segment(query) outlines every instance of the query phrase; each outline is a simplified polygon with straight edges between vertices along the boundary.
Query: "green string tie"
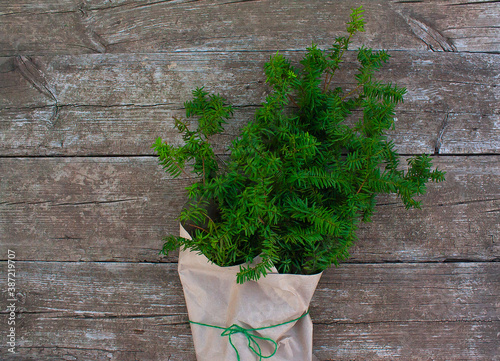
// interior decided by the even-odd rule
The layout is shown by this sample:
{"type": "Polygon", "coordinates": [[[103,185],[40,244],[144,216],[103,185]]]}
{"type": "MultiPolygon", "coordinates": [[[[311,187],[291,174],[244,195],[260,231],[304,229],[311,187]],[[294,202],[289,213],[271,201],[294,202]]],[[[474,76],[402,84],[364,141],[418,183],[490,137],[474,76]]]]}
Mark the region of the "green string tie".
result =
{"type": "Polygon", "coordinates": [[[240,361],[240,356],[238,351],[236,347],[232,341],[232,335],[239,333],[243,334],[247,338],[248,342],[248,348],[255,354],[259,357],[259,361],[270,358],[275,355],[278,349],[278,345],[276,341],[270,338],[266,337],[259,336],[252,334],[252,332],[272,328],[278,327],[284,325],[295,322],[306,316],[310,312],[307,310],[303,315],[295,319],[278,324],[265,327],[249,329],[243,327],[238,325],[234,324],[227,328],[219,326],[210,325],[208,324],[191,321],[188,321],[192,324],[194,324],[222,330],[221,336],[223,337],[227,336],[230,344],[236,352],[237,360],[240,361]],[[262,351],[260,346],[256,340],[261,340],[270,342],[274,346],[274,350],[271,355],[266,356],[262,355],[262,351]]]}

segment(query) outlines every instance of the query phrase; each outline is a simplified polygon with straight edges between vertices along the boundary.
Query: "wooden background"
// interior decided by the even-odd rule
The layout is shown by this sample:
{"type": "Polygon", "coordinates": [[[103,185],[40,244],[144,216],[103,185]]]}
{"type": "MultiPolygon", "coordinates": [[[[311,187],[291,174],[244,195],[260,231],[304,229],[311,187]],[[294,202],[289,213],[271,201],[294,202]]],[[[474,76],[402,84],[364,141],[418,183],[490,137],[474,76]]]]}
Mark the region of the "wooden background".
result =
{"type": "MultiPolygon", "coordinates": [[[[371,224],[363,226],[349,262],[325,272],[313,300],[311,314],[315,325],[314,354],[321,360],[500,360],[500,120],[499,97],[500,49],[500,2],[474,0],[356,1],[106,0],[0,0],[0,264],[1,297],[0,352],[1,360],[195,360],[182,292],[176,270],[176,257],[159,257],[162,236],[177,231],[176,217],[184,201],[183,188],[189,179],[172,180],[160,169],[150,147],[157,136],[180,143],[171,117],[183,115],[182,105],[197,85],[222,94],[236,106],[235,118],[216,145],[221,154],[240,126],[249,120],[268,90],[264,83],[263,64],[277,50],[296,60],[313,41],[327,48],[334,37],[343,34],[351,7],[366,7],[366,32],[354,39],[354,47],[364,44],[375,49],[388,49],[392,57],[379,78],[408,87],[408,95],[397,113],[396,130],[390,134],[402,156],[423,152],[434,154],[434,163],[447,172],[447,182],[429,186],[422,210],[406,211],[394,197],[379,197],[379,210],[371,224]],[[7,250],[16,251],[17,344],[14,356],[7,351],[7,250]]],[[[340,84],[355,71],[352,52],[348,54],[340,84]]]]}

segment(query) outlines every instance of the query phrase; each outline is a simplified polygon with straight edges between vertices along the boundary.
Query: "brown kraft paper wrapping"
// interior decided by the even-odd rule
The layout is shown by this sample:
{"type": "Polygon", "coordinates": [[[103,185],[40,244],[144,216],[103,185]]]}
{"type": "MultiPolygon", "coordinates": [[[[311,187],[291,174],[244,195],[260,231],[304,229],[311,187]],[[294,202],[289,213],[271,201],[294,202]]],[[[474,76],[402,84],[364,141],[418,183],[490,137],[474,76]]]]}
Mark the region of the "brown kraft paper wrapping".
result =
{"type": "MultiPolygon", "coordinates": [[[[180,251],[179,257],[178,270],[184,293],[190,321],[226,328],[234,324],[249,329],[261,328],[280,324],[299,318],[307,312],[321,274],[307,275],[279,274],[275,269],[265,277],[261,277],[258,281],[248,281],[243,284],[237,284],[236,275],[239,271],[239,266],[220,267],[210,262],[205,256],[189,251],[180,251]]],[[[299,320],[279,326],[248,332],[253,335],[273,339],[278,347],[274,355],[268,360],[275,361],[313,361],[312,348],[312,338],[313,326],[309,313],[299,320]]],[[[237,361],[237,355],[227,336],[221,336],[223,329],[209,327],[192,323],[191,327],[196,354],[198,361],[237,361]]],[[[259,356],[249,348],[249,341],[242,332],[231,335],[231,340],[239,355],[241,361],[259,360],[259,356]]],[[[256,350],[260,346],[262,356],[269,356],[275,351],[275,345],[267,340],[256,339],[259,346],[253,346],[256,350]]],[[[180,237],[191,239],[186,230],[181,226],[180,237]]]]}

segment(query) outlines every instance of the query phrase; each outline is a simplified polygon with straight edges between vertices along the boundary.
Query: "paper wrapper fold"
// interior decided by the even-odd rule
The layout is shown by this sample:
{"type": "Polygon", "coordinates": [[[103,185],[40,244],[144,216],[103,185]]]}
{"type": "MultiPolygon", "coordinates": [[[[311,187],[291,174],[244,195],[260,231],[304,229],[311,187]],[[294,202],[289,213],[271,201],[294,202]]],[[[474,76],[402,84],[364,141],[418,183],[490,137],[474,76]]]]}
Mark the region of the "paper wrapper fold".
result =
{"type": "MultiPolygon", "coordinates": [[[[236,284],[236,275],[239,271],[239,266],[220,267],[212,263],[203,255],[188,251],[180,251],[178,269],[184,293],[190,321],[228,328],[234,324],[249,329],[261,328],[280,324],[298,318],[308,311],[310,302],[321,275],[302,275],[280,274],[275,270],[257,281],[248,281],[243,284],[236,284]]],[[[276,353],[268,360],[275,361],[312,361],[312,340],[313,324],[308,314],[295,322],[251,332],[253,335],[273,339],[278,345],[276,353]]],[[[191,324],[192,334],[198,361],[237,361],[236,351],[231,345],[227,336],[221,336],[223,330],[195,324],[191,324]]],[[[232,334],[232,342],[238,351],[241,361],[259,360],[258,356],[249,349],[247,338],[242,334],[232,334]]],[[[264,340],[258,340],[263,356],[271,355],[275,348],[271,342],[264,340]]],[[[191,238],[181,225],[181,237],[191,238]]]]}

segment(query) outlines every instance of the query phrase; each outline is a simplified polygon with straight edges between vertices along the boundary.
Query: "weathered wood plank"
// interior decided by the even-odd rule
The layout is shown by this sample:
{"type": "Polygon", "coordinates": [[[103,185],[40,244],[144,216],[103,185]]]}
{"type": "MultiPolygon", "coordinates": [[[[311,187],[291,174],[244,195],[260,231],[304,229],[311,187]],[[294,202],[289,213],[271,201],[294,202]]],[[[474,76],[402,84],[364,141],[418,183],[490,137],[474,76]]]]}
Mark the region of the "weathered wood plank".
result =
{"type": "MultiPolygon", "coordinates": [[[[403,263],[381,264],[344,264],[324,272],[312,302],[314,321],[321,324],[339,323],[414,322],[452,322],[463,321],[486,322],[497,320],[500,315],[496,303],[500,292],[499,263],[491,262],[475,263],[403,263]]],[[[38,262],[17,260],[16,265],[18,301],[18,311],[25,315],[35,314],[54,319],[74,318],[79,319],[110,319],[119,318],[161,317],[164,323],[173,325],[187,321],[184,297],[178,276],[176,263],[83,262],[38,262]]],[[[6,270],[5,260],[1,268],[6,270]]]]}
{"type": "Polygon", "coordinates": [[[366,10],[366,33],[359,36],[355,41],[357,45],[365,42],[369,47],[409,50],[499,52],[500,48],[498,22],[500,10],[493,2],[464,3],[460,1],[343,1],[229,1],[223,0],[196,2],[190,1],[120,1],[111,3],[107,1],[85,1],[68,0],[59,2],[47,1],[5,2],[0,7],[0,33],[4,34],[0,46],[0,55],[67,54],[101,52],[144,52],[189,51],[293,50],[302,49],[314,41],[325,46],[331,45],[333,38],[345,32],[345,23],[348,19],[351,8],[363,5],[366,10]]]}
{"type": "MultiPolygon", "coordinates": [[[[181,144],[181,136],[173,127],[173,117],[184,117],[185,113],[182,109],[171,109],[167,106],[138,107],[132,106],[101,107],[67,106],[58,110],[57,121],[53,124],[54,110],[50,108],[44,108],[17,110],[0,110],[0,154],[13,156],[40,155],[152,155],[151,143],[160,136],[171,144],[181,144]]],[[[499,115],[493,114],[487,115],[475,114],[402,111],[397,114],[396,130],[389,132],[389,138],[394,141],[399,152],[403,154],[425,153],[454,154],[466,154],[497,153],[500,148],[500,128],[498,124],[499,115]]],[[[213,143],[217,152],[225,152],[230,143],[237,135],[238,129],[252,119],[256,108],[251,106],[236,109],[234,118],[225,126],[226,130],[224,134],[213,139],[213,143]]]]}
{"type": "MultiPolygon", "coordinates": [[[[347,360],[360,357],[373,359],[382,358],[425,359],[464,358],[472,360],[491,360],[498,356],[496,343],[499,319],[496,303],[500,294],[499,263],[464,263],[428,264],[386,264],[370,265],[346,264],[324,273],[312,302],[311,314],[315,324],[315,354],[322,360],[334,359],[347,360]]],[[[116,360],[156,360],[160,359],[183,360],[194,360],[193,349],[182,292],[175,264],[28,262],[18,262],[16,266],[18,295],[18,324],[17,331],[19,355],[24,361],[30,357],[91,357],[94,361],[109,358],[116,360]]],[[[1,356],[8,355],[3,350],[1,356]]],[[[21,358],[2,358],[15,360],[21,358]]]]}
{"type": "MultiPolygon", "coordinates": [[[[162,105],[149,107],[121,106],[105,107],[69,106],[61,108],[58,112],[56,122],[52,124],[53,110],[48,108],[17,110],[0,110],[0,155],[28,155],[153,155],[152,143],[160,136],[171,144],[182,144],[182,137],[174,127],[174,117],[181,118],[185,116],[185,110],[162,105]]],[[[226,132],[212,139],[215,150],[219,153],[227,152],[227,147],[237,135],[237,130],[254,117],[255,107],[243,107],[236,109],[234,118],[225,126],[226,132]]],[[[197,126],[192,121],[191,126],[197,126]]]]}
{"type": "MultiPolygon", "coordinates": [[[[58,158],[0,158],[0,256],[5,260],[7,247],[18,247],[20,260],[100,261],[162,261],[158,253],[163,236],[179,231],[175,220],[185,200],[183,188],[188,184],[186,179],[171,180],[162,171],[154,157],[108,158],[94,157],[81,157],[58,158]]],[[[402,211],[402,205],[393,197],[380,197],[379,210],[373,218],[373,223],[365,225],[360,229],[358,245],[354,248],[352,262],[410,261],[442,261],[447,259],[492,260],[500,257],[500,225],[498,221],[500,160],[498,156],[484,156],[464,157],[437,157],[434,164],[448,172],[446,182],[430,186],[421,210],[402,211]]]]}
{"type": "Polygon", "coordinates": [[[314,321],[323,324],[349,324],[391,322],[443,322],[474,321],[482,322],[499,321],[500,313],[497,305],[498,295],[500,291],[500,279],[498,275],[500,264],[492,262],[483,263],[417,263],[403,264],[399,263],[387,264],[344,264],[324,272],[312,302],[314,321]]]}
{"type": "Polygon", "coordinates": [[[354,247],[352,260],[358,259],[358,246],[363,248],[361,260],[367,257],[367,253],[385,258],[382,254],[392,247],[398,247],[391,252],[390,258],[421,260],[461,259],[460,253],[468,254],[474,260],[490,260],[499,259],[500,251],[500,223],[498,219],[500,197],[498,179],[500,169],[497,156],[490,157],[445,157],[436,159],[435,164],[441,169],[447,171],[446,181],[436,185],[431,185],[429,193],[422,198],[423,204],[422,210],[412,210],[406,211],[394,196],[378,199],[379,210],[373,218],[373,222],[362,227],[360,234],[360,242],[354,247]]]}
{"type": "Polygon", "coordinates": [[[397,322],[366,324],[328,325],[315,325],[313,342],[315,355],[322,361],[381,360],[403,360],[420,361],[433,360],[438,361],[461,360],[470,360],[499,361],[498,337],[499,321],[485,323],[465,322],[433,322],[429,323],[409,322],[397,322]]]}
{"type": "MultiPolygon", "coordinates": [[[[0,80],[3,87],[0,96],[0,140],[2,144],[0,155],[60,155],[151,154],[150,144],[157,136],[172,137],[172,117],[182,115],[182,103],[191,97],[190,91],[198,86],[206,85],[210,90],[221,93],[240,108],[234,122],[229,125],[228,135],[219,139],[221,151],[240,125],[252,118],[253,106],[262,102],[268,89],[263,80],[262,66],[270,54],[263,53],[208,53],[202,54],[89,55],[72,57],[4,58],[0,80]]],[[[499,148],[499,113],[500,89],[497,85],[500,66],[494,55],[462,54],[449,54],[444,57],[426,53],[396,53],[379,77],[409,87],[405,103],[399,107],[397,129],[393,134],[400,151],[407,154],[421,152],[447,154],[497,153],[499,148]]],[[[354,64],[346,62],[346,71],[339,73],[339,84],[356,70],[354,64]]],[[[289,53],[295,60],[301,55],[289,53]]]]}
{"type": "Polygon", "coordinates": [[[23,244],[29,247],[19,251],[23,259],[60,260],[128,260],[131,253],[139,260],[158,259],[158,249],[166,229],[174,229],[179,226],[175,220],[184,201],[184,187],[188,184],[182,179],[171,180],[157,164],[156,159],[150,158],[55,158],[41,160],[27,159],[2,159],[0,167],[2,176],[0,193],[1,205],[6,212],[0,217],[2,226],[0,248],[23,244]],[[40,241],[46,242],[46,246],[35,245],[40,241]],[[19,184],[25,180],[27,185],[19,184]]]}
{"type": "MultiPolygon", "coordinates": [[[[63,107],[73,105],[101,106],[128,105],[142,106],[167,105],[179,108],[185,100],[191,98],[191,91],[196,87],[206,86],[208,90],[220,93],[236,106],[256,105],[261,103],[269,89],[265,84],[264,64],[273,53],[260,52],[230,53],[205,53],[131,54],[107,54],[43,57],[21,57],[5,59],[0,72],[0,84],[5,84],[0,95],[0,107],[5,108],[63,107]]],[[[393,82],[408,89],[404,104],[398,108],[404,110],[463,113],[499,114],[500,91],[498,86],[500,70],[499,55],[454,53],[439,54],[424,52],[394,52],[390,60],[376,77],[386,82],[393,82]]],[[[355,52],[348,52],[344,66],[337,74],[332,86],[342,85],[347,89],[354,84],[354,76],[358,65],[355,52]]],[[[298,64],[303,52],[282,53],[298,64]]],[[[57,114],[51,120],[56,122],[57,114]]]]}
{"type": "MultiPolygon", "coordinates": [[[[497,334],[500,321],[490,322],[397,322],[366,324],[334,324],[330,325],[314,324],[313,354],[321,361],[384,360],[400,360],[418,361],[431,360],[440,361],[459,360],[482,361],[499,361],[497,334]]],[[[197,361],[188,324],[162,326],[160,317],[156,321],[147,319],[143,320],[68,320],[64,322],[67,340],[56,338],[56,331],[32,335],[30,341],[24,342],[22,347],[18,347],[15,355],[8,354],[4,347],[0,352],[0,357],[6,361],[57,361],[61,360],[124,361],[155,361],[159,360],[178,361],[197,361]],[[112,331],[122,336],[112,341],[99,339],[92,341],[86,339],[93,336],[104,337],[112,331]],[[108,346],[113,342],[116,346],[108,346]]],[[[58,321],[41,320],[33,324],[47,330],[52,330],[62,325],[58,321]]]]}
{"type": "MultiPolygon", "coordinates": [[[[174,117],[185,117],[185,111],[164,106],[139,107],[131,106],[96,107],[92,106],[65,106],[58,109],[56,119],[54,119],[54,107],[48,107],[29,109],[14,109],[0,110],[0,155],[16,156],[47,155],[69,156],[80,155],[152,155],[151,143],[160,136],[171,144],[181,144],[181,136],[174,128],[174,117]]],[[[401,154],[429,153],[448,154],[491,154],[500,152],[500,137],[499,114],[489,114],[398,111],[396,129],[388,133],[391,140],[395,142],[396,147],[401,154]]],[[[236,137],[240,128],[254,117],[256,106],[235,108],[234,118],[225,127],[225,133],[213,138],[213,145],[217,152],[225,153],[232,140],[236,137]]]]}

